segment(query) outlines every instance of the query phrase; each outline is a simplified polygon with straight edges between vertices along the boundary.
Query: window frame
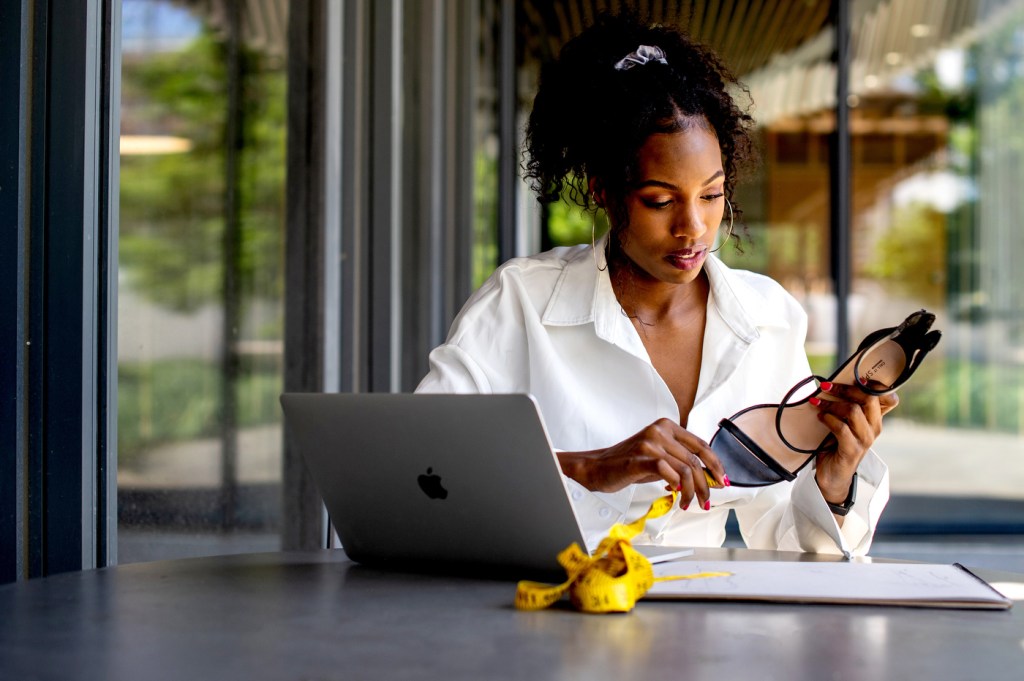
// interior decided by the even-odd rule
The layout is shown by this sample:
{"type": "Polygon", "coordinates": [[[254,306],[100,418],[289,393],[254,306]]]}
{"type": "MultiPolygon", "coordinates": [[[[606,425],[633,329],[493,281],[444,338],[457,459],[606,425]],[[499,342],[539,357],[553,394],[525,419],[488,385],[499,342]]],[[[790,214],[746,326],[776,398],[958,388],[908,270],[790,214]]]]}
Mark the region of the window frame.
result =
{"type": "Polygon", "coordinates": [[[2,437],[4,456],[0,476],[5,503],[0,513],[0,540],[16,549],[0,551],[0,582],[104,566],[116,562],[116,516],[113,492],[116,481],[116,442],[114,427],[116,392],[116,255],[119,67],[120,41],[120,5],[110,0],[21,2],[5,4],[2,25],[4,91],[20,93],[4,105],[2,164],[6,188],[0,218],[15,229],[6,230],[2,279],[5,296],[0,331],[5,356],[16,358],[2,376],[5,399],[2,437]]]}

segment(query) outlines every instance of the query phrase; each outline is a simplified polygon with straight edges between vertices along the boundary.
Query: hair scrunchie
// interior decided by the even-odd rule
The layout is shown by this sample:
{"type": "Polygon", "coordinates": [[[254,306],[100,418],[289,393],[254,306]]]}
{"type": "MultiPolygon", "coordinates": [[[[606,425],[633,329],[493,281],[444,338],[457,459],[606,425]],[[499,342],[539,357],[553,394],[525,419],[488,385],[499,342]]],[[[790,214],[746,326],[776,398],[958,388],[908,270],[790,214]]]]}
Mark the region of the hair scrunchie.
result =
{"type": "Polygon", "coordinates": [[[665,53],[659,46],[640,45],[636,50],[628,54],[614,65],[615,70],[620,71],[625,71],[637,66],[641,66],[653,61],[668,65],[665,53]]]}

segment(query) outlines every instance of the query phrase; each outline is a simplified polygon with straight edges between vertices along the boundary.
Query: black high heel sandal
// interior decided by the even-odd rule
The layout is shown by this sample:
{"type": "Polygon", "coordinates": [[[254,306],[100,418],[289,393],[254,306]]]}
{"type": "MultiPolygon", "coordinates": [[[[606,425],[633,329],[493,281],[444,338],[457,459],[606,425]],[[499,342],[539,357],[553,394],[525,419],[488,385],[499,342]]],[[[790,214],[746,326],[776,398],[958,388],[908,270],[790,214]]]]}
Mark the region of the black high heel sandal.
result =
{"type": "Polygon", "coordinates": [[[899,326],[876,331],[866,337],[855,352],[827,379],[811,375],[791,388],[780,404],[766,404],[749,407],[719,422],[719,427],[709,444],[723,465],[732,485],[751,487],[762,486],[795,479],[798,472],[812,460],[816,454],[831,446],[835,439],[828,427],[817,419],[818,410],[808,402],[809,398],[832,399],[828,393],[812,389],[804,397],[795,398],[810,382],[828,382],[857,385],[868,394],[883,395],[893,392],[909,380],[925,357],[939,342],[942,332],[929,330],[935,319],[933,314],[921,310],[912,314],[899,326]]]}

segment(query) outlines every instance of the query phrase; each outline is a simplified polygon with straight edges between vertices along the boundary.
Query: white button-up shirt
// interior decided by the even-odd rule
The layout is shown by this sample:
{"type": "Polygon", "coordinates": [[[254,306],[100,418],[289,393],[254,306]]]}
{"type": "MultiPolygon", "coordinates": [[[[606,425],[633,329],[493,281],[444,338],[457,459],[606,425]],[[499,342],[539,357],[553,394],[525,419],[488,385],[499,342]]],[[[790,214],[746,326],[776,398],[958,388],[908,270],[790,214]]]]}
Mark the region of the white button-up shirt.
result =
{"type": "MultiPolygon", "coordinates": [[[[416,392],[469,393],[530,393],[536,399],[554,447],[565,452],[605,448],[622,441],[663,416],[679,422],[679,409],[669,389],[652,364],[641,339],[616,299],[599,244],[559,248],[533,257],[514,259],[502,265],[468,301],[452,325],[447,341],[430,354],[430,371],[416,392]]],[[[796,300],[774,281],[759,274],[731,269],[711,254],[705,264],[710,290],[697,393],[685,429],[709,442],[720,419],[754,404],[777,403],[797,381],[811,374],[805,353],[806,315],[796,300]]],[[[712,510],[705,511],[696,504],[651,521],[637,542],[691,546],[721,546],[728,512],[733,509],[748,547],[858,555],[867,553],[875,525],[888,499],[888,470],[872,451],[859,465],[856,501],[840,528],[814,481],[814,464],[807,465],[794,481],[756,488],[711,489],[712,510]]],[[[631,485],[615,493],[593,492],[563,475],[589,547],[597,544],[614,523],[638,518],[654,499],[665,494],[664,482],[631,485]]]]}

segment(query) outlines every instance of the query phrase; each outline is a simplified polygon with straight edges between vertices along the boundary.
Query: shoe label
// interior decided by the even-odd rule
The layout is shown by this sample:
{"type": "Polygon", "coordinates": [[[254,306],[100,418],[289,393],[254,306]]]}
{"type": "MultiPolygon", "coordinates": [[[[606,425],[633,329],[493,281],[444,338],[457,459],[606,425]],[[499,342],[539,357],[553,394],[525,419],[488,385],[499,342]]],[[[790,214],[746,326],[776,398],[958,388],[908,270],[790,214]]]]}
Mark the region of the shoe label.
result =
{"type": "Polygon", "coordinates": [[[868,380],[869,380],[875,375],[883,368],[886,366],[886,361],[883,359],[877,362],[870,368],[865,372],[861,378],[862,383],[866,384],[868,380]]]}

